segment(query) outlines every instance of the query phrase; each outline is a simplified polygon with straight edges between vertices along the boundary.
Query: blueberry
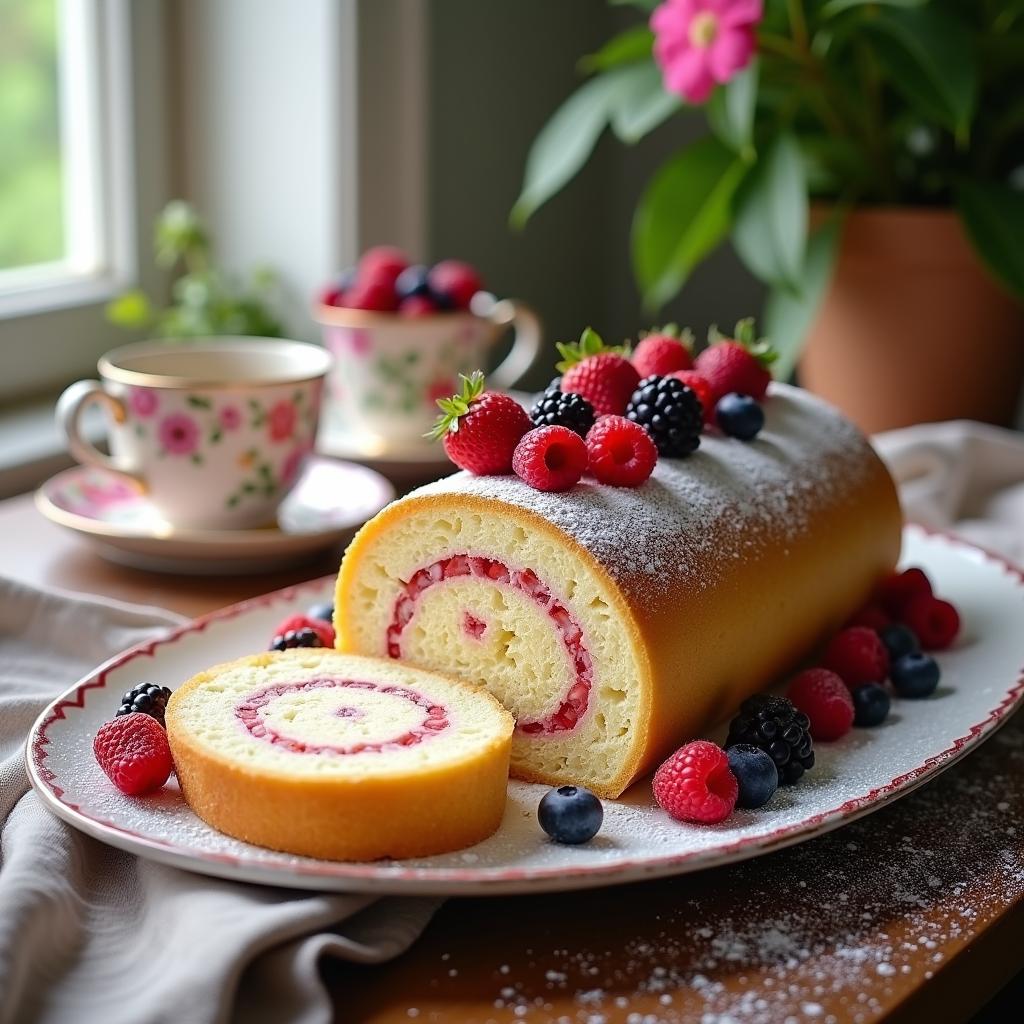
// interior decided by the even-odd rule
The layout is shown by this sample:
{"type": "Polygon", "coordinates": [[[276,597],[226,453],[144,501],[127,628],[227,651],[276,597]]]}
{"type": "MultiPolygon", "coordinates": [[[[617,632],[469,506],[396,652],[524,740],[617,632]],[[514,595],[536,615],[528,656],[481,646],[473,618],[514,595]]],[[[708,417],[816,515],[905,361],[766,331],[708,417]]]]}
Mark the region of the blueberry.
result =
{"type": "Polygon", "coordinates": [[[730,769],[738,781],[739,787],[737,806],[744,808],[759,808],[768,802],[776,792],[779,782],[778,771],[772,758],[763,750],[750,744],[737,744],[726,749],[730,769]]]}
{"type": "Polygon", "coordinates": [[[417,295],[431,297],[431,292],[428,282],[428,268],[422,265],[413,265],[408,267],[399,274],[395,282],[395,292],[400,300],[417,295]]]}
{"type": "Polygon", "coordinates": [[[351,266],[342,271],[337,277],[334,282],[334,287],[341,291],[345,291],[352,287],[356,282],[357,278],[357,267],[351,266]]]}
{"type": "Polygon", "coordinates": [[[310,607],[307,612],[307,617],[312,619],[321,620],[329,623],[333,621],[334,609],[333,603],[329,602],[321,602],[310,607]]]}
{"type": "Polygon", "coordinates": [[[555,842],[574,845],[587,842],[597,834],[603,821],[603,808],[600,800],[584,787],[564,786],[549,791],[541,800],[538,811],[538,819],[541,827],[555,842]]]}
{"type": "Polygon", "coordinates": [[[872,727],[881,724],[888,715],[891,704],[890,696],[885,688],[877,683],[867,683],[856,687],[851,691],[855,710],[854,724],[859,727],[872,727]]]}
{"type": "Polygon", "coordinates": [[[729,393],[721,398],[716,405],[716,420],[720,428],[728,435],[745,441],[753,439],[763,428],[765,420],[764,412],[760,404],[752,397],[735,393],[729,393]]]}
{"type": "Polygon", "coordinates": [[[940,669],[934,658],[922,653],[915,652],[902,656],[893,663],[890,670],[890,677],[898,696],[913,699],[923,698],[932,694],[936,688],[940,678],[940,669]]]}
{"type": "Polygon", "coordinates": [[[917,636],[910,628],[901,624],[893,624],[883,628],[879,632],[879,636],[888,651],[890,662],[894,662],[907,654],[920,652],[920,645],[917,636]]]}

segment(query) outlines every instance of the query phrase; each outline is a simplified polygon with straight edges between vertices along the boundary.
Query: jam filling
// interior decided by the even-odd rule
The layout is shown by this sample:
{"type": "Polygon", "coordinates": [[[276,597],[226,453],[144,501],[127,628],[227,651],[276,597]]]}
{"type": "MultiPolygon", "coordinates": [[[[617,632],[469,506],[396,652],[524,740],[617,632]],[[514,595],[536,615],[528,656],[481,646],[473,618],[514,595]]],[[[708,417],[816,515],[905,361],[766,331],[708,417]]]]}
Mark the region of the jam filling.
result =
{"type": "MultiPolygon", "coordinates": [[[[424,695],[401,686],[376,684],[372,682],[328,678],[316,678],[301,682],[278,684],[256,692],[234,707],[236,717],[252,736],[294,753],[347,755],[371,752],[394,751],[413,746],[445,730],[450,724],[447,710],[424,695]],[[285,735],[270,725],[259,712],[273,701],[290,694],[301,693],[326,688],[372,691],[402,698],[427,712],[421,724],[396,737],[378,742],[359,742],[346,746],[324,743],[316,743],[285,735]]],[[[365,717],[365,711],[361,708],[343,705],[330,713],[336,716],[355,719],[365,717]]]]}
{"type": "MultiPolygon", "coordinates": [[[[471,577],[510,587],[527,596],[550,617],[573,666],[574,680],[555,712],[540,721],[519,721],[516,730],[530,735],[559,733],[572,731],[587,711],[592,685],[593,667],[591,658],[583,643],[582,629],[562,602],[558,600],[531,569],[515,570],[494,559],[459,553],[419,569],[404,586],[402,594],[396,601],[386,638],[388,656],[395,659],[402,657],[401,640],[402,633],[415,614],[416,604],[421,595],[435,585],[454,579],[471,577]]],[[[480,623],[480,636],[487,626],[467,611],[462,622],[465,631],[479,640],[469,623],[480,623]]]]}

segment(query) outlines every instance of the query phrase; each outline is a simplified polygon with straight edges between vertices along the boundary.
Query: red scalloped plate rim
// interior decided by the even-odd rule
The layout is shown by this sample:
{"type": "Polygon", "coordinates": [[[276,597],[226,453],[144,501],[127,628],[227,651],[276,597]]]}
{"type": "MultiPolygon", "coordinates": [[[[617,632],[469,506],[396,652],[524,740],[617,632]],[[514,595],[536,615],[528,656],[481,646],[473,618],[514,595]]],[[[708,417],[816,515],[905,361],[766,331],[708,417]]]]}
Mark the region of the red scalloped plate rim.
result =
{"type": "MultiPolygon", "coordinates": [[[[142,846],[186,869],[199,870],[196,861],[208,866],[207,872],[231,877],[246,871],[252,880],[288,886],[281,873],[303,878],[411,884],[408,892],[445,892],[450,884],[472,886],[476,892],[517,882],[560,882],[563,889],[585,886],[593,878],[604,884],[625,883],[655,876],[678,873],[676,869],[696,870],[768,853],[834,829],[907,794],[947,768],[1002,726],[1024,697],[1024,665],[1015,683],[983,720],[975,724],[942,751],[927,758],[921,765],[858,797],[767,834],[738,839],[728,845],[653,858],[620,861],[574,869],[566,866],[522,869],[506,868],[415,868],[378,864],[257,860],[234,855],[197,850],[141,834],[84,812],[78,805],[68,801],[53,772],[46,766],[49,726],[65,716],[65,709],[82,708],[87,690],[104,688],[109,672],[139,657],[152,657],[157,649],[188,635],[205,631],[211,623],[233,619],[251,610],[291,601],[302,592],[322,588],[329,576],[258,596],[200,617],[155,640],[144,642],[108,660],[54,701],[37,719],[26,742],[26,760],[32,785],[58,815],[89,834],[126,849],[142,846]]],[[[979,554],[1024,585],[1024,570],[1001,556],[951,533],[914,523],[907,527],[979,554]]]]}

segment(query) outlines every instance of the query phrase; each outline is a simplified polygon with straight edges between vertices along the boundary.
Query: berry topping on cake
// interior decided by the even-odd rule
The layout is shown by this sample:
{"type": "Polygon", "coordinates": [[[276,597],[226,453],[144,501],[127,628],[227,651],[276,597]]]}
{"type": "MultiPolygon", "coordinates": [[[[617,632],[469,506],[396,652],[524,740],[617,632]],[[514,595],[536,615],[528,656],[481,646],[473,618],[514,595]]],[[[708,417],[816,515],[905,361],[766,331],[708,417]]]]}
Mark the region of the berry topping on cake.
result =
{"type": "Polygon", "coordinates": [[[171,753],[165,729],[150,714],[135,712],[112,719],[100,727],[94,740],[94,755],[100,767],[119,790],[128,795],[140,795],[156,790],[166,782],[173,768],[171,753]]]}
{"type": "Polygon", "coordinates": [[[637,423],[620,416],[603,416],[589,431],[586,438],[590,472],[598,482],[616,487],[638,487],[649,478],[656,464],[658,456],[657,448],[647,431],[637,423]]]}
{"type": "Polygon", "coordinates": [[[915,652],[904,655],[895,661],[891,668],[891,681],[898,696],[905,698],[918,699],[930,696],[936,690],[940,677],[940,669],[935,659],[928,655],[920,652],[915,652]]]}
{"type": "Polygon", "coordinates": [[[815,740],[824,741],[837,740],[849,732],[853,724],[855,708],[849,689],[837,674],[825,668],[811,668],[800,673],[792,680],[787,690],[787,696],[794,706],[809,718],[811,735],[815,740]]]}
{"type": "Polygon", "coordinates": [[[520,440],[533,425],[527,413],[514,399],[501,393],[486,391],[483,373],[476,371],[469,377],[460,374],[462,385],[459,393],[449,398],[436,401],[442,413],[429,436],[444,439],[445,452],[456,465],[476,475],[505,474],[511,472],[513,455],[520,440]]]}
{"type": "Polygon", "coordinates": [[[796,709],[789,699],[767,694],[758,694],[744,701],[738,715],[731,721],[726,744],[726,748],[739,744],[749,744],[764,750],[772,759],[778,769],[780,785],[795,784],[815,763],[813,743],[809,730],[810,722],[807,716],[796,709]]]}
{"type": "Polygon", "coordinates": [[[160,725],[164,725],[166,706],[172,692],[168,687],[144,682],[136,685],[122,696],[120,705],[115,713],[115,717],[122,716],[137,712],[148,715],[157,721],[160,725]]]}
{"type": "Polygon", "coordinates": [[[873,727],[881,724],[889,714],[891,704],[891,700],[888,692],[884,686],[878,683],[866,683],[853,688],[851,695],[854,706],[854,724],[858,727],[873,727]]]}
{"type": "Polygon", "coordinates": [[[731,392],[719,398],[715,408],[715,420],[720,429],[729,436],[745,441],[753,440],[764,427],[765,415],[758,401],[748,395],[731,392]]]}
{"type": "Polygon", "coordinates": [[[890,576],[880,584],[877,594],[877,601],[890,615],[899,619],[912,600],[922,595],[933,596],[933,591],[930,581],[922,569],[913,567],[890,576]]]}
{"type": "Polygon", "coordinates": [[[626,409],[626,417],[642,426],[650,435],[660,455],[668,457],[683,457],[698,448],[703,427],[703,408],[700,401],[691,389],[675,378],[654,376],[644,379],[633,393],[626,409]]]}
{"type": "Polygon", "coordinates": [[[655,328],[642,335],[632,355],[632,362],[641,379],[653,375],[666,376],[676,371],[687,370],[693,366],[692,351],[693,335],[688,330],[680,332],[676,325],[672,324],[662,328],[655,328]]]}
{"type": "Polygon", "coordinates": [[[557,348],[563,359],[556,366],[562,373],[561,388],[562,392],[579,394],[588,400],[598,415],[607,414],[622,415],[641,378],[628,357],[628,347],[610,347],[605,345],[599,335],[589,327],[583,331],[579,344],[558,343],[557,348]]]}
{"type": "Polygon", "coordinates": [[[468,309],[472,298],[483,286],[479,275],[473,267],[464,262],[456,260],[444,260],[434,265],[427,275],[427,282],[432,294],[447,299],[451,308],[468,309]]]}
{"type": "Polygon", "coordinates": [[[726,751],[709,741],[699,740],[686,744],[663,762],[654,775],[653,792],[656,801],[670,816],[679,821],[712,824],[725,820],[732,812],[737,802],[739,788],[737,780],[731,769],[726,751]]]}
{"type": "Polygon", "coordinates": [[[555,841],[562,844],[575,845],[587,842],[597,834],[603,822],[603,807],[601,801],[587,789],[579,786],[563,786],[550,790],[542,799],[538,808],[538,821],[543,831],[555,841]]]}
{"type": "Polygon", "coordinates": [[[515,449],[512,462],[513,471],[530,486],[543,491],[566,491],[579,481],[586,470],[588,461],[587,446],[579,434],[563,426],[546,426],[531,430],[524,435],[515,449]]]}
{"type": "Polygon", "coordinates": [[[536,427],[559,425],[569,429],[584,437],[595,422],[595,413],[592,405],[579,394],[562,392],[557,384],[553,383],[534,404],[530,411],[530,419],[536,427]]]}
{"type": "Polygon", "coordinates": [[[875,630],[861,626],[855,626],[844,629],[834,636],[827,646],[822,658],[823,666],[835,672],[850,687],[867,682],[881,682],[887,678],[889,666],[888,652],[875,630]]]}
{"type": "MultiPolygon", "coordinates": [[[[334,611],[334,604],[331,602],[319,602],[309,607],[307,611],[307,618],[327,623],[333,623],[334,611]]],[[[325,644],[325,646],[333,646],[333,638],[331,644],[325,644]]]]}
{"type": "Polygon", "coordinates": [[[694,391],[702,405],[705,423],[711,422],[714,415],[715,407],[710,386],[705,378],[696,369],[687,369],[674,372],[667,375],[678,380],[694,391]]]}
{"type": "MultiPolygon", "coordinates": [[[[333,647],[335,642],[335,636],[331,617],[317,616],[312,615],[313,609],[310,609],[310,615],[298,615],[290,616],[278,625],[274,632],[275,638],[282,637],[289,633],[297,633],[303,631],[313,631],[319,640],[317,644],[299,646],[321,646],[329,648],[333,647]]],[[[329,608],[333,617],[333,607],[324,605],[319,607],[321,611],[325,611],[329,608]]]]}
{"type": "Polygon", "coordinates": [[[891,623],[878,630],[879,636],[888,653],[890,663],[907,654],[916,652],[920,650],[920,643],[915,633],[907,626],[897,623],[891,623]]]}
{"type": "Polygon", "coordinates": [[[729,747],[726,751],[730,768],[738,783],[737,807],[747,809],[755,809],[763,806],[770,800],[777,790],[779,782],[778,770],[772,758],[761,748],[747,744],[737,744],[729,747]]]}
{"type": "Polygon", "coordinates": [[[768,342],[757,339],[754,320],[750,318],[737,322],[733,338],[725,338],[713,327],[709,333],[709,345],[696,358],[694,366],[708,381],[714,402],[731,392],[748,395],[757,400],[763,399],[771,379],[769,367],[778,356],[768,342]]]}
{"type": "Polygon", "coordinates": [[[956,609],[950,602],[922,593],[915,597],[907,604],[900,617],[917,636],[922,647],[927,650],[944,650],[952,645],[960,630],[960,617],[956,609]]]}

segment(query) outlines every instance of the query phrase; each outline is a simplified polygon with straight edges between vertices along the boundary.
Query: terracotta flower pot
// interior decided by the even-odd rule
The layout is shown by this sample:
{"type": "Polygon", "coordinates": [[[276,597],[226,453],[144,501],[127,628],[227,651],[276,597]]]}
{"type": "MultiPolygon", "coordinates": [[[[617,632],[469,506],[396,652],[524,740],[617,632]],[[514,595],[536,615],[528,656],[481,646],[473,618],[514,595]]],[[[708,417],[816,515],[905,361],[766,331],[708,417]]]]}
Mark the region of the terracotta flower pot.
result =
{"type": "Polygon", "coordinates": [[[1024,382],[1024,307],[997,284],[981,264],[953,211],[880,207],[855,211],[847,217],[833,279],[808,337],[799,370],[801,383],[842,409],[863,429],[871,432],[922,422],[966,418],[1006,425],[1012,421],[1024,382]]]}

